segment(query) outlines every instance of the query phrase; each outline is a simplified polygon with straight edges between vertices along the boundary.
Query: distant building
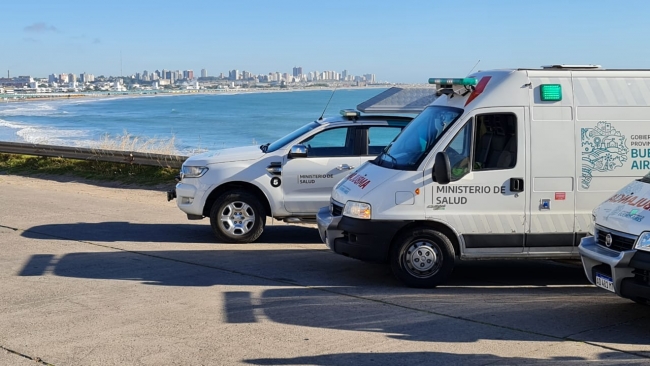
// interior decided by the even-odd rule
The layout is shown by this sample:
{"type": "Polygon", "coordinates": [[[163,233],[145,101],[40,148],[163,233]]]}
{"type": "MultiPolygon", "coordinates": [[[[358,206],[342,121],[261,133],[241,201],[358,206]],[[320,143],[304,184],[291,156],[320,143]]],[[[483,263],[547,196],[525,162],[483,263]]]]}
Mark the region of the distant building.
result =
{"type": "Polygon", "coordinates": [[[206,69],[202,69],[201,72],[201,77],[203,78],[208,77],[208,74],[206,69]]]}
{"type": "Polygon", "coordinates": [[[238,70],[234,69],[236,70],[231,70],[229,73],[229,80],[238,80],[240,77],[239,70],[238,70]]]}
{"type": "Polygon", "coordinates": [[[68,82],[76,82],[76,75],[72,73],[70,73],[68,77],[68,82]]]}
{"type": "Polygon", "coordinates": [[[185,70],[183,73],[183,78],[189,80],[195,79],[194,78],[193,70],[185,70]]]}
{"type": "Polygon", "coordinates": [[[293,70],[293,76],[297,78],[298,77],[302,76],[303,72],[302,67],[294,67],[293,70]]]}
{"type": "Polygon", "coordinates": [[[52,74],[48,76],[48,83],[51,84],[56,83],[58,80],[58,78],[56,74],[52,74]]]}

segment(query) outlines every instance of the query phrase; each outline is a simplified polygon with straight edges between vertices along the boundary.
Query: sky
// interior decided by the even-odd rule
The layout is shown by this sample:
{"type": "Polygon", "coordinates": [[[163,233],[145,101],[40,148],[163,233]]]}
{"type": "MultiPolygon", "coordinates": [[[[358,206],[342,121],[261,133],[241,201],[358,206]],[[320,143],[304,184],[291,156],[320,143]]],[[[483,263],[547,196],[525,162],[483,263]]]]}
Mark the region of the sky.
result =
{"type": "Polygon", "coordinates": [[[84,1],[68,0],[12,0],[2,2],[2,27],[0,33],[0,76],[28,75],[41,78],[53,73],[91,73],[97,75],[129,75],[146,70],[193,70],[197,76],[204,67],[212,77],[233,69],[260,74],[279,71],[291,73],[294,66],[301,66],[305,73],[312,71],[347,71],[351,75],[375,74],[377,80],[400,83],[426,83],[429,77],[462,77],[467,75],[478,61],[475,70],[525,67],[534,68],[550,64],[597,64],[607,68],[650,68],[649,26],[650,0],[585,1],[425,0],[326,0],[210,0],[198,1],[138,0],[84,1]]]}

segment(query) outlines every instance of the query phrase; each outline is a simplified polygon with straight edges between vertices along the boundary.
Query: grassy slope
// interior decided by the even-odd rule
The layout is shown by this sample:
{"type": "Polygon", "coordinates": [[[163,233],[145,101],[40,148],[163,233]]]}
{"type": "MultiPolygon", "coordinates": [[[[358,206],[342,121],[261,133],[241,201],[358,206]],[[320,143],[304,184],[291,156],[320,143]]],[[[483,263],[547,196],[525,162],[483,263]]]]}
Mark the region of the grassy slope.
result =
{"type": "Polygon", "coordinates": [[[4,154],[0,154],[0,172],[25,176],[40,175],[58,175],[73,176],[91,180],[115,182],[148,186],[164,184],[175,184],[174,177],[179,173],[178,169],[154,167],[116,163],[84,161],[69,159],[4,154]]]}

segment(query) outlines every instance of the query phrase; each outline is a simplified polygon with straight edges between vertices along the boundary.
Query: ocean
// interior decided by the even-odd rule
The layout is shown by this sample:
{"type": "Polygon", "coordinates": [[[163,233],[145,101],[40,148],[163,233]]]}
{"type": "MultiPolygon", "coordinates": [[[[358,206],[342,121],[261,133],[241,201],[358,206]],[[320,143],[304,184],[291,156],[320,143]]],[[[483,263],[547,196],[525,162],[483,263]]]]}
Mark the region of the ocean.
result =
{"type": "Polygon", "coordinates": [[[69,146],[98,147],[99,141],[107,136],[118,139],[127,134],[141,140],[167,141],[173,138],[177,154],[190,154],[200,151],[272,142],[299,127],[320,117],[330,97],[331,101],[325,112],[325,117],[339,114],[340,109],[355,108],[360,103],[384,91],[379,88],[341,89],[334,92],[327,90],[219,94],[203,94],[164,96],[119,97],[95,99],[61,100],[0,103],[0,141],[19,142],[69,146]]]}

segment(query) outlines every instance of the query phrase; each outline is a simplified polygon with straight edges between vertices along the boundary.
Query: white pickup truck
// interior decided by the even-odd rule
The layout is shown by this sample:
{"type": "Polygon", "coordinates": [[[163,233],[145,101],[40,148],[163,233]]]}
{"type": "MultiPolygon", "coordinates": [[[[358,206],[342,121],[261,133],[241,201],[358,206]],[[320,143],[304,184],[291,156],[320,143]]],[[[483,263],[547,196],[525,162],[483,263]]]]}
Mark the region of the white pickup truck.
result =
{"type": "Polygon", "coordinates": [[[356,110],[344,109],[338,117],[321,118],[305,125],[272,143],[212,151],[189,157],[184,163],[175,189],[168,192],[168,200],[177,199],[177,206],[192,220],[208,217],[215,235],[220,242],[244,243],[252,242],[259,238],[265,228],[266,216],[287,222],[314,221],[319,208],[328,204],[333,186],[364,162],[375,158],[397,136],[413,117],[435,98],[435,90],[428,88],[391,88],[356,107],[372,114],[362,114],[356,110]]]}

